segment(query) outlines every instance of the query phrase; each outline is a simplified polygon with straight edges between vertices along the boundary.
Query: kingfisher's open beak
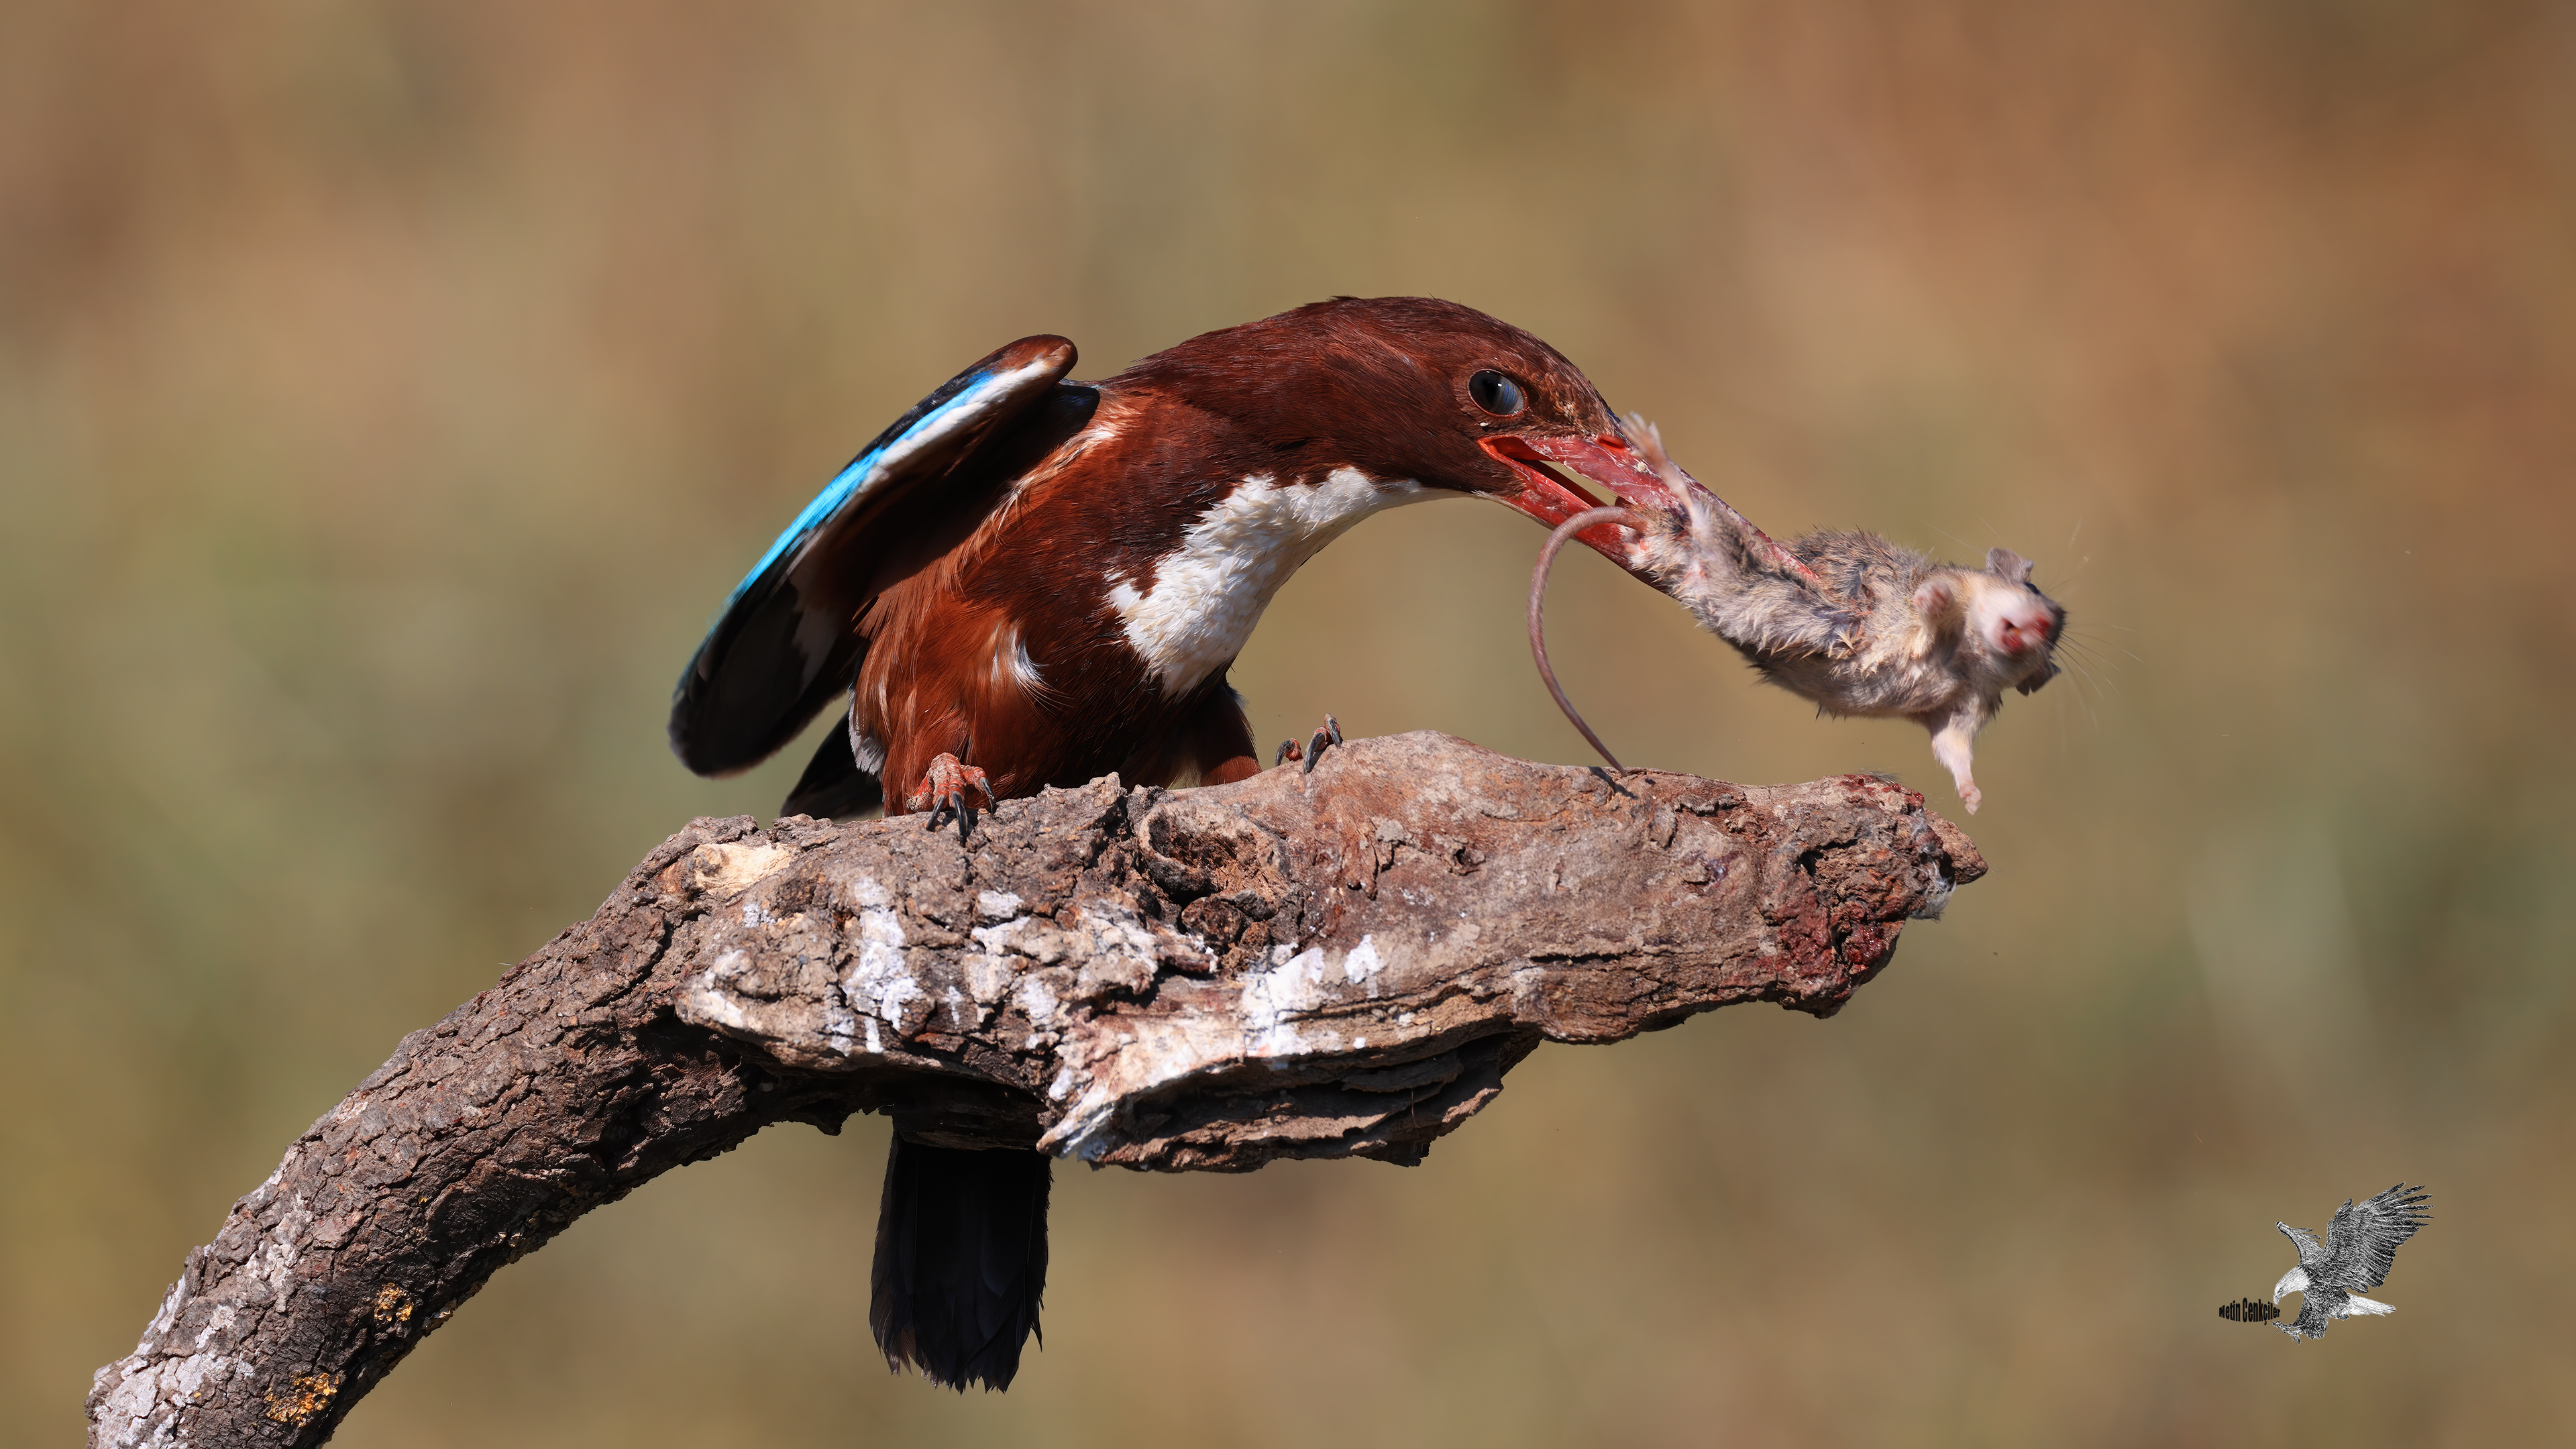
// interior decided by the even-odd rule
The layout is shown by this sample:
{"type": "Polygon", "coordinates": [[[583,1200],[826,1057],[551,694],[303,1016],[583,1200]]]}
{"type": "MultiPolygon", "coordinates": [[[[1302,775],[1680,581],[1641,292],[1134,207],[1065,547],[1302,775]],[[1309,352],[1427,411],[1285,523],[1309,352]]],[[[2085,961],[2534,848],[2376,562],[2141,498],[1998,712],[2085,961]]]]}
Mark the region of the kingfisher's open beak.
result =
{"type": "MultiPolygon", "coordinates": [[[[1580,513],[1604,506],[1602,499],[1588,494],[1549,465],[1560,465],[1600,488],[1619,506],[1678,513],[1680,502],[1670,485],[1626,438],[1614,433],[1596,437],[1557,435],[1488,437],[1480,441],[1484,450],[1513,469],[1523,484],[1517,493],[1491,495],[1551,529],[1580,513]]],[[[1612,521],[1585,527],[1576,537],[1627,571],[1640,573],[1639,538],[1635,531],[1612,521]]]]}
{"type": "MultiPolygon", "coordinates": [[[[1633,417],[1659,456],[1653,461],[1625,435],[1577,436],[1487,437],[1480,446],[1518,473],[1523,485],[1517,493],[1490,495],[1553,529],[1574,516],[1606,505],[1577,488],[1549,465],[1559,463],[1611,494],[1617,507],[1676,522],[1708,516],[1735,531],[1747,556],[1761,567],[1793,578],[1829,602],[1841,602],[1813,569],[1660,454],[1660,442],[1645,423],[1633,417]]],[[[1574,535],[1636,577],[1663,591],[1668,588],[1647,566],[1646,539],[1634,529],[1615,521],[1595,522],[1574,535]]]]}

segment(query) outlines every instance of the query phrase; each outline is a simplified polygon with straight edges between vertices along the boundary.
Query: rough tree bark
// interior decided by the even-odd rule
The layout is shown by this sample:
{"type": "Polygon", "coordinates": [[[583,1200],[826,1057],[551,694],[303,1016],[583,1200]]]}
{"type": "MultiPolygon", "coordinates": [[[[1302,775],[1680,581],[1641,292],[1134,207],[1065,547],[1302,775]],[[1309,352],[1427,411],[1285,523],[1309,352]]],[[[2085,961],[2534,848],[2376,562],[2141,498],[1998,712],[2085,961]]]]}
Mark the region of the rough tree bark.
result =
{"type": "Polygon", "coordinates": [[[937,1142],[1021,1145],[1135,1169],[1245,1171],[1277,1157],[1362,1156],[1408,1164],[1498,1094],[1503,1074],[1543,1041],[1613,1042],[1719,1006],[1762,999],[1825,1016],[1886,964],[1904,920],[1930,914],[1985,866],[1965,837],[1898,785],[1857,775],[1780,789],[1522,763],[1440,735],[1353,742],[1306,775],[1289,768],[1206,791],[1123,790],[1115,778],[1002,806],[965,843],[914,818],[862,823],[699,819],[648,856],[598,910],[436,1025],[420,1031],[303,1136],[187,1264],[132,1355],[99,1371],[88,1402],[92,1445],[311,1445],[500,1267],[666,1169],[722,1153],[773,1122],[801,1120],[833,1132],[851,1111],[889,1112],[900,1130],[937,1142]]]}

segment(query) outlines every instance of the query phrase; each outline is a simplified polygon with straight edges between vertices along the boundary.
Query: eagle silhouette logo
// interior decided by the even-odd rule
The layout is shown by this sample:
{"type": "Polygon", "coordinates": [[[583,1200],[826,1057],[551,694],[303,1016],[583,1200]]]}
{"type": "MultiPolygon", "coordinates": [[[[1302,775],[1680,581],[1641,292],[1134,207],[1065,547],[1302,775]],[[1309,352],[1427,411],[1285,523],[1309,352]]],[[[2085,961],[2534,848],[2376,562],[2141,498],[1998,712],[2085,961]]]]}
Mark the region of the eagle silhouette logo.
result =
{"type": "Polygon", "coordinates": [[[2271,1297],[2274,1305],[2291,1292],[2302,1294],[2302,1307],[2295,1319],[2274,1325],[2297,1340],[2321,1337],[2330,1320],[2359,1314],[2383,1315],[2395,1312],[2392,1305],[2361,1296],[2362,1290],[2378,1288],[2390,1272],[2395,1250],[2428,1222],[2426,1190],[2400,1184],[2356,1206],[2349,1198],[2334,1214],[2322,1245],[2314,1235],[2282,1222],[2275,1225],[2297,1248],[2299,1263],[2280,1278],[2271,1297]]]}

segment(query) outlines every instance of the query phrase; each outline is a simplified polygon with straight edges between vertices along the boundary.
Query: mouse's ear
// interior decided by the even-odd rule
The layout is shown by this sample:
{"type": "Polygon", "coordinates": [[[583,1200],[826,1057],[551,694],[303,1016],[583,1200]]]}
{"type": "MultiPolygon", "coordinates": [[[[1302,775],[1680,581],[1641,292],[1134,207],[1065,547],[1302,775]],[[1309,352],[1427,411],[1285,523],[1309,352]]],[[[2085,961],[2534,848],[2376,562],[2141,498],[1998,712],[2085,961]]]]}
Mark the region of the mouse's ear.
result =
{"type": "Polygon", "coordinates": [[[1953,572],[1944,571],[1931,574],[1919,584],[1912,597],[1914,609],[1938,630],[1954,628],[1963,620],[1964,614],[1959,578],[1953,572]]]}
{"type": "Polygon", "coordinates": [[[1987,570],[2013,584],[2027,586],[2033,564],[2007,548],[1996,547],[1990,550],[1987,559],[1987,570]]]}

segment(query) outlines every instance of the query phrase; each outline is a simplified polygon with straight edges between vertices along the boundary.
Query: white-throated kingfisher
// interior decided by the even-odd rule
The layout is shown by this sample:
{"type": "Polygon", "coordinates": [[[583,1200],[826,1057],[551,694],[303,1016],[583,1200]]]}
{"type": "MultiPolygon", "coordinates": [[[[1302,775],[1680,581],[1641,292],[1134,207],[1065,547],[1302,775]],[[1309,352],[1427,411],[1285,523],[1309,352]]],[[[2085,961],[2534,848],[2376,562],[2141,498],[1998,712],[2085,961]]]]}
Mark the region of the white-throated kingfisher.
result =
{"type": "MultiPolygon", "coordinates": [[[[674,750],[693,772],[724,775],[763,761],[837,699],[850,705],[782,808],[784,813],[954,812],[968,829],[971,804],[1078,785],[1114,771],[1130,784],[1238,781],[1261,768],[1247,718],[1226,674],[1265,608],[1294,570],[1344,530],[1380,509],[1449,496],[1488,496],[1551,527],[1597,504],[1552,467],[1560,464],[1621,498],[1670,495],[1583,373],[1536,337],[1462,305],[1422,298],[1337,299],[1191,339],[1096,384],[1067,381],[1076,349],[1053,335],[1012,342],[948,381],[867,446],[794,521],[745,578],[678,683],[668,729],[674,750]]],[[[1006,1387],[1036,1320],[1045,1264],[1046,1156],[1029,1150],[937,1148],[896,1135],[881,1211],[870,1324],[895,1367],[909,1360],[936,1382],[1006,1387]]],[[[1577,535],[1624,568],[1639,572],[1633,533],[1608,523],[1577,535]]]]}

